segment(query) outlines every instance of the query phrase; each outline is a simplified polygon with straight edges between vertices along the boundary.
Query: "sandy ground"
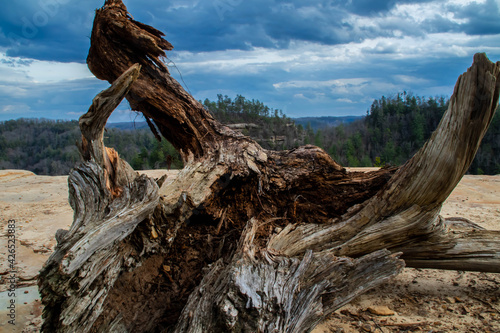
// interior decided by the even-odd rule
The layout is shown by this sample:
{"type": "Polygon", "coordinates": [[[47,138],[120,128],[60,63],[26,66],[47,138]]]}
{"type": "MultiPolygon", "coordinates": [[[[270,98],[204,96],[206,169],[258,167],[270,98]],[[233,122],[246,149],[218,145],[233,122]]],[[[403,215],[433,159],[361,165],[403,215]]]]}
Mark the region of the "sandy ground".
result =
{"type": "MultiPolygon", "coordinates": [[[[316,328],[313,333],[341,332],[500,332],[500,274],[491,274],[433,270],[405,269],[403,273],[379,287],[359,297],[349,304],[335,312],[330,319],[316,328]]],[[[41,321],[41,305],[36,282],[38,272],[53,250],[56,243],[54,236],[57,229],[68,229],[72,221],[72,210],[68,203],[67,177],[38,176],[28,171],[2,170],[0,177],[0,332],[37,332],[41,321]],[[16,242],[17,276],[15,327],[8,323],[8,306],[13,298],[9,297],[8,280],[10,270],[7,259],[8,253],[8,222],[11,218],[16,221],[16,242]]],[[[442,212],[443,217],[464,217],[488,229],[500,230],[500,176],[466,176],[445,203],[442,212]]],[[[161,170],[146,171],[149,176],[158,177],[166,172],[161,170]]],[[[175,177],[174,171],[170,178],[175,177]]]]}

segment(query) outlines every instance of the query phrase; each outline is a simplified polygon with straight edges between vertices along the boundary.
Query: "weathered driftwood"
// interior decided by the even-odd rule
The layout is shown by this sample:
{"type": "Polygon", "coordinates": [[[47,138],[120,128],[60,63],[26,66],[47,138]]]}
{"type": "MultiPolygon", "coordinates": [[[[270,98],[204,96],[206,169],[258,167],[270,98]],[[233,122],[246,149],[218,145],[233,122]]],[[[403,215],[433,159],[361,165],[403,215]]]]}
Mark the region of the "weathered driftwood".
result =
{"type": "Polygon", "coordinates": [[[157,205],[159,200],[158,187],[154,181],[144,176],[139,176],[127,163],[120,159],[115,151],[104,147],[103,140],[104,127],[110,114],[119,104],[137,78],[140,67],[135,65],[126,72],[108,89],[96,96],[88,112],[80,118],[80,126],[82,133],[82,145],[79,150],[86,161],[71,172],[68,179],[70,196],[69,200],[74,212],[74,221],[69,231],[59,230],[57,234],[57,249],[47,262],[41,272],[42,277],[40,286],[44,302],[48,307],[55,307],[59,310],[46,312],[44,331],[56,331],[62,327],[67,331],[75,332],[88,330],[99,316],[105,299],[102,295],[107,294],[125,267],[131,264],[133,248],[122,245],[123,240],[135,230],[136,226],[150,216],[157,205]]]}
{"type": "Polygon", "coordinates": [[[219,123],[171,77],[160,59],[172,47],[158,30],[133,20],[121,0],[109,0],[96,12],[88,60],[89,67],[97,77],[113,83],[112,87],[96,97],[88,113],[81,118],[82,142],[80,150],[85,162],[72,171],[69,178],[70,201],[76,213],[71,230],[57,233],[58,246],[40,274],[39,284],[45,309],[43,331],[48,332],[146,332],[174,329],[179,332],[261,331],[292,332],[309,331],[327,315],[360,293],[398,273],[404,266],[399,254],[410,266],[500,272],[500,239],[498,233],[469,227],[461,228],[439,216],[442,204],[467,170],[488,127],[498,103],[500,63],[492,64],[484,54],[476,54],[471,68],[459,78],[449,108],[434,135],[412,159],[400,168],[390,168],[368,173],[349,173],[318,147],[307,146],[284,152],[267,151],[249,138],[219,123]],[[124,96],[132,108],[143,113],[154,133],[169,140],[181,153],[185,166],[176,179],[168,184],[137,175],[114,151],[103,146],[102,135],[107,118],[124,96]]]}
{"type": "Polygon", "coordinates": [[[253,239],[258,228],[258,221],[252,219],[243,234],[241,243],[230,263],[226,265],[220,260],[214,263],[199,285],[192,293],[176,327],[175,332],[302,332],[309,331],[333,312],[360,294],[372,288],[398,271],[403,268],[403,262],[386,250],[381,250],[357,259],[339,258],[328,251],[318,252],[307,250],[302,258],[281,256],[268,251],[259,252],[253,239]]]}

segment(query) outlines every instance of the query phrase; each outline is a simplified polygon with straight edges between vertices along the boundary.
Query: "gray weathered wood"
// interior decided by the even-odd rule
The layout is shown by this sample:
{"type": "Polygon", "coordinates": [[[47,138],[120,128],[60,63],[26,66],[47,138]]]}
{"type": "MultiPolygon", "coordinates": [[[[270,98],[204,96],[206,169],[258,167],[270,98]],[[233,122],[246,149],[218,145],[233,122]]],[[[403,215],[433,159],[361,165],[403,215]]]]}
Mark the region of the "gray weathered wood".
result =
{"type": "Polygon", "coordinates": [[[88,332],[101,313],[106,294],[110,290],[125,267],[133,263],[126,261],[134,249],[123,244],[123,240],[133,232],[138,224],[148,218],[156,207],[159,199],[158,187],[153,180],[135,173],[132,168],[117,156],[110,158],[108,153],[112,151],[105,148],[102,139],[106,120],[124,97],[137,77],[140,67],[134,66],[126,72],[108,89],[96,96],[88,113],[81,117],[80,124],[84,143],[81,149],[83,157],[88,159],[71,171],[68,179],[69,187],[69,200],[74,212],[74,221],[69,231],[58,232],[58,245],[42,269],[39,287],[46,309],[53,309],[44,313],[45,318],[43,330],[47,332],[88,332]]]}
{"type": "Polygon", "coordinates": [[[398,254],[392,254],[386,250],[375,252],[358,259],[338,258],[328,251],[314,253],[309,249],[302,258],[293,258],[277,255],[267,251],[261,251],[253,244],[259,221],[252,219],[243,233],[239,248],[227,266],[220,260],[213,264],[199,285],[192,293],[175,329],[177,333],[232,332],[308,332],[337,309],[346,304],[360,294],[380,284],[401,271],[404,266],[403,261],[398,259],[398,254]]]}

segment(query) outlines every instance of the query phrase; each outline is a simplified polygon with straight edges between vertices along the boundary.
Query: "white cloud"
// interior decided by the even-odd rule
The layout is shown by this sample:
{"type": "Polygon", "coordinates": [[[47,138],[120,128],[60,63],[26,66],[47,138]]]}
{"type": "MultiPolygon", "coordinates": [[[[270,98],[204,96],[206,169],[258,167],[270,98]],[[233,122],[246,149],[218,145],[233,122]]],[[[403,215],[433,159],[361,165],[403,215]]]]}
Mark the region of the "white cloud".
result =
{"type": "Polygon", "coordinates": [[[360,63],[368,65],[376,65],[381,60],[396,60],[401,59],[412,60],[451,57],[470,57],[477,52],[485,52],[500,53],[500,45],[494,40],[488,40],[480,36],[471,36],[464,33],[455,33],[448,32],[429,34],[425,36],[377,37],[361,41],[335,45],[327,45],[316,43],[300,41],[293,41],[287,49],[254,48],[250,50],[233,50],[195,53],[184,51],[169,55],[175,62],[183,74],[197,74],[204,73],[229,75],[260,74],[264,75],[270,70],[282,70],[291,74],[296,73],[323,71],[327,68],[333,68],[337,66],[345,67],[360,63]]]}
{"type": "Polygon", "coordinates": [[[78,118],[75,116],[86,112],[95,94],[107,86],[105,82],[95,79],[84,64],[74,63],[65,63],[49,61],[43,61],[14,57],[10,57],[0,53],[0,120],[24,117],[42,117],[56,119],[78,118]]]}
{"type": "Polygon", "coordinates": [[[1,112],[4,113],[17,113],[19,114],[23,112],[29,112],[31,111],[31,107],[25,104],[18,104],[14,105],[6,105],[1,108],[1,112]]]}
{"type": "MultiPolygon", "coordinates": [[[[472,36],[462,33],[435,33],[422,37],[406,36],[402,38],[376,38],[371,40],[367,40],[360,44],[361,50],[364,54],[379,53],[382,44],[391,49],[391,52],[387,52],[383,56],[389,59],[420,59],[439,58],[451,56],[455,56],[462,57],[471,56],[478,51],[478,47],[472,44],[481,38],[472,36]]],[[[496,47],[489,47],[489,49],[498,52],[500,51],[500,46],[496,47]]],[[[484,51],[484,48],[479,51],[484,51]]]]}
{"type": "Polygon", "coordinates": [[[249,51],[234,50],[207,52],[194,53],[186,51],[176,52],[172,57],[175,62],[178,66],[182,65],[182,72],[222,72],[231,75],[232,71],[243,71],[247,73],[255,73],[263,71],[269,66],[278,64],[287,64],[295,62],[300,58],[300,54],[293,54],[293,52],[281,52],[284,50],[280,50],[261,48],[255,48],[249,51]]]}
{"type": "Polygon", "coordinates": [[[370,79],[362,78],[348,78],[346,79],[340,79],[321,81],[309,81],[305,80],[301,81],[298,80],[294,81],[281,82],[273,84],[276,89],[291,88],[310,88],[314,89],[316,88],[333,87],[337,87],[358,86],[365,83],[370,79]]]}
{"type": "MultiPolygon", "coordinates": [[[[423,23],[423,22],[436,17],[441,17],[455,23],[466,23],[467,20],[456,18],[453,12],[449,11],[447,7],[452,2],[440,2],[434,1],[432,2],[404,4],[398,4],[389,12],[387,16],[392,17],[399,17],[412,22],[417,25],[423,23]]],[[[458,4],[463,5],[467,4],[458,4]]]]}
{"type": "Polygon", "coordinates": [[[0,78],[0,81],[6,82],[28,82],[44,84],[45,83],[52,83],[89,78],[93,77],[93,76],[85,64],[77,63],[66,63],[51,61],[43,61],[32,59],[26,59],[15,57],[10,57],[5,54],[0,53],[0,71],[10,71],[9,76],[0,78]]]}
{"type": "Polygon", "coordinates": [[[300,93],[292,95],[294,99],[299,100],[306,101],[310,103],[320,103],[327,102],[330,100],[329,96],[325,93],[318,91],[310,91],[306,93],[300,93]]]}
{"type": "Polygon", "coordinates": [[[8,85],[0,84],[0,91],[6,94],[16,98],[27,96],[29,92],[28,90],[22,87],[14,85],[8,85]]]}
{"type": "Polygon", "coordinates": [[[191,9],[195,8],[197,4],[196,2],[192,3],[186,3],[185,1],[183,2],[174,2],[164,11],[171,12],[169,11],[174,11],[180,9],[191,9]]]}
{"type": "Polygon", "coordinates": [[[335,100],[338,102],[342,103],[346,103],[351,104],[357,103],[351,100],[352,99],[344,98],[339,98],[335,100]]]}
{"type": "Polygon", "coordinates": [[[423,85],[425,84],[429,84],[433,81],[424,78],[407,75],[394,75],[394,78],[398,81],[405,84],[419,84],[423,85]]]}
{"type": "Polygon", "coordinates": [[[482,4],[486,3],[486,0],[448,0],[448,3],[456,5],[466,6],[474,3],[478,4],[482,4]]]}
{"type": "Polygon", "coordinates": [[[29,67],[28,65],[27,73],[29,77],[33,78],[33,81],[37,83],[49,83],[81,79],[92,78],[93,76],[85,64],[75,63],[65,63],[42,61],[34,61],[29,67]]]}

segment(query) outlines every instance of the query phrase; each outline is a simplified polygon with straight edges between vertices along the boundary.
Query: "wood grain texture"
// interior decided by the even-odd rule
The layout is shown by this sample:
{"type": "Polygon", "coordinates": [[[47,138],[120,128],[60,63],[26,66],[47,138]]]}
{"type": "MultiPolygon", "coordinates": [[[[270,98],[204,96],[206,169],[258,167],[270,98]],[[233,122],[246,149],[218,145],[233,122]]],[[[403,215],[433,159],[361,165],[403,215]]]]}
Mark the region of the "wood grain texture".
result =
{"type": "Polygon", "coordinates": [[[88,113],[81,117],[80,124],[84,143],[81,149],[85,161],[71,171],[68,179],[70,204],[74,211],[74,221],[69,231],[62,230],[58,231],[58,244],[55,251],[45,264],[40,274],[39,287],[45,307],[43,330],[47,332],[84,332],[90,329],[103,310],[103,305],[106,295],[129,262],[124,262],[133,252],[131,247],[123,244],[123,240],[129,236],[139,224],[152,214],[159,201],[158,187],[154,181],[144,176],[140,176],[125,162],[118,158],[110,159],[102,141],[105,123],[111,113],[124,97],[137,77],[140,66],[134,66],[127,71],[108,89],[96,96],[88,113]]]}
{"type": "Polygon", "coordinates": [[[302,258],[293,258],[281,256],[265,251],[259,251],[253,242],[259,221],[252,219],[248,224],[242,236],[239,248],[230,263],[226,265],[220,260],[213,264],[198,287],[192,293],[174,332],[308,332],[332,313],[358,295],[380,284],[401,271],[405,263],[397,258],[399,254],[391,254],[388,250],[376,252],[358,259],[338,258],[328,252],[313,253],[310,249],[302,258]]]}

